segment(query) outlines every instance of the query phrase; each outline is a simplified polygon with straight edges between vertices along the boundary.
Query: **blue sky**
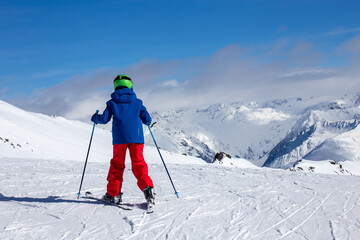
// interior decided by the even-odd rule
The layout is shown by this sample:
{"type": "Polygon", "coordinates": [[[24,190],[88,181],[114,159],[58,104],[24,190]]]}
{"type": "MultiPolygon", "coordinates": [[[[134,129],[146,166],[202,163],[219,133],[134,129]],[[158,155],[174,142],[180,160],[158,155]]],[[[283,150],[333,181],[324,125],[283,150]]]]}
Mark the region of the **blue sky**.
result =
{"type": "MultiPolygon", "coordinates": [[[[48,113],[66,114],[70,111],[70,101],[80,101],[76,97],[80,91],[87,91],[94,96],[109,96],[103,90],[110,91],[114,74],[124,72],[132,74],[137,88],[145,98],[156,93],[160,96],[167,97],[158,92],[162,85],[169,87],[180,87],[185,92],[189,92],[189,86],[211,85],[216,88],[216,81],[207,80],[216,74],[216,79],[225,78],[227,86],[239,81],[238,74],[251,78],[259,72],[265,73],[258,78],[269,76],[276,80],[267,82],[272,85],[279,80],[279,75],[295,69],[296,71],[323,70],[327,78],[330,72],[343,73],[345,78],[350,78],[356,69],[360,49],[360,1],[307,0],[301,1],[284,0],[272,1],[261,0],[215,1],[211,0],[193,1],[168,0],[82,1],[31,1],[1,0],[0,5],[0,80],[1,87],[0,99],[10,102],[30,110],[48,113]],[[62,103],[58,108],[54,108],[53,101],[50,97],[69,98],[68,103],[62,103]],[[63,89],[61,95],[56,95],[57,89],[63,89]],[[266,72],[270,69],[277,69],[275,73],[266,72]],[[156,84],[157,88],[146,91],[156,84]],[[40,100],[49,104],[39,104],[40,100]]],[[[212,97],[213,87],[201,93],[212,97]]],[[[245,81],[242,86],[256,87],[245,81]]],[[[154,101],[153,105],[162,105],[154,101]]],[[[179,93],[178,97],[187,96],[179,93]]],[[[355,83],[349,85],[352,89],[355,83]]]]}

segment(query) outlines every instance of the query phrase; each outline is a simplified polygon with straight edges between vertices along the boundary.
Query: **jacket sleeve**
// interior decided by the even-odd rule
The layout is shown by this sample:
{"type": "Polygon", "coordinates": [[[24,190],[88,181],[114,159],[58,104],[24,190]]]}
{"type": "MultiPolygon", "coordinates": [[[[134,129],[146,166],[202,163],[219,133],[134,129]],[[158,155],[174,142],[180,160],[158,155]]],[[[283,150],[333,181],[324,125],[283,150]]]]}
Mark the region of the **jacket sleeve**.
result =
{"type": "Polygon", "coordinates": [[[107,103],[107,107],[106,108],[103,112],[102,114],[94,114],[91,120],[96,123],[103,124],[105,124],[109,122],[112,116],[112,109],[110,105],[110,104],[107,103]]]}
{"type": "Polygon", "coordinates": [[[140,117],[143,123],[144,124],[148,126],[150,125],[152,120],[150,115],[145,107],[142,103],[141,101],[140,113],[140,117]]]}

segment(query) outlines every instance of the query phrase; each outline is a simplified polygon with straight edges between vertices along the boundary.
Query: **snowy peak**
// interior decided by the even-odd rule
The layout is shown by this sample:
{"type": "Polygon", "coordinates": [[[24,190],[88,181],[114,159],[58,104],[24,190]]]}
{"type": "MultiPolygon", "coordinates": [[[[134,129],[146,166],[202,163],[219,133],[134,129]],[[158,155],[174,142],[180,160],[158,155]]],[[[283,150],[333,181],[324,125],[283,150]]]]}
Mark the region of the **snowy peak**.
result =
{"type": "MultiPolygon", "coordinates": [[[[284,136],[295,120],[294,115],[290,112],[284,112],[283,107],[288,108],[288,104],[296,102],[296,98],[292,100],[280,101],[262,103],[254,102],[246,103],[238,102],[227,104],[217,104],[201,108],[190,108],[173,111],[152,113],[153,121],[157,122],[154,129],[159,136],[159,144],[161,148],[170,151],[202,158],[210,163],[217,152],[225,152],[234,157],[247,159],[258,165],[262,165],[261,158],[284,136]]],[[[146,142],[151,142],[150,136],[145,136],[146,142]]]]}
{"type": "Polygon", "coordinates": [[[319,161],[330,159],[336,161],[336,162],[348,160],[356,161],[360,161],[360,148],[359,150],[360,142],[360,129],[359,125],[360,121],[355,119],[354,122],[348,124],[347,127],[348,131],[342,133],[330,138],[328,138],[310,152],[303,158],[319,161]]]}
{"type": "Polygon", "coordinates": [[[360,93],[356,101],[355,102],[355,107],[360,107],[360,93]]]}
{"type": "Polygon", "coordinates": [[[311,160],[325,160],[330,159],[338,161],[343,160],[358,160],[358,155],[354,152],[358,148],[346,148],[348,154],[337,152],[333,150],[326,154],[325,149],[338,149],[342,148],[341,141],[333,139],[342,138],[342,135],[350,137],[351,142],[356,142],[360,136],[354,130],[358,128],[360,108],[354,107],[352,100],[343,100],[331,101],[328,103],[322,103],[311,106],[307,108],[305,114],[299,118],[288,134],[270,151],[263,166],[272,167],[286,167],[290,166],[295,162],[303,158],[311,160]]]}

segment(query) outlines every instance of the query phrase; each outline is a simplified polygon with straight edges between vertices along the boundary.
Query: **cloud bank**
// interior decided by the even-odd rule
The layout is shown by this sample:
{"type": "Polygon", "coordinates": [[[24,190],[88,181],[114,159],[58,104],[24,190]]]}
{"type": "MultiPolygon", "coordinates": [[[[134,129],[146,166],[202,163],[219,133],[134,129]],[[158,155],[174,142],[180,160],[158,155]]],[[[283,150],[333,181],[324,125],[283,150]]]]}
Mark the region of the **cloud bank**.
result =
{"type": "Polygon", "coordinates": [[[260,100],[281,98],[332,95],[346,93],[353,91],[360,91],[359,41],[360,35],[343,42],[337,49],[330,50],[324,50],[315,43],[307,40],[296,40],[289,38],[280,39],[267,45],[246,47],[236,44],[227,46],[219,50],[208,57],[197,57],[189,59],[176,59],[165,61],[161,61],[157,59],[145,59],[122,69],[111,68],[94,70],[80,76],[73,76],[60,84],[46,89],[37,89],[30,98],[18,99],[16,105],[32,111],[64,116],[68,118],[86,120],[98,109],[103,111],[112,91],[112,81],[117,74],[124,73],[132,77],[134,82],[134,90],[150,111],[165,110],[178,108],[236,101],[260,100]],[[328,61],[333,58],[346,59],[348,63],[337,66],[326,66],[328,61]]]}

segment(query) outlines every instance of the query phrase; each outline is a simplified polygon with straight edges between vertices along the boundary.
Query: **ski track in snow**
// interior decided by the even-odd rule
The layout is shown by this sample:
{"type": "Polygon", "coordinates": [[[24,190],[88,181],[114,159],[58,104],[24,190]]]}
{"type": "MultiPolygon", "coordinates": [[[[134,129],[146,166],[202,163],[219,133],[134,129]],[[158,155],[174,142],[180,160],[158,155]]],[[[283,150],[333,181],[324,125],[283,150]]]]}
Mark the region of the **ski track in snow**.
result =
{"type": "Polygon", "coordinates": [[[316,197],[316,193],[314,193],[313,197],[301,207],[293,212],[293,213],[288,216],[283,218],[283,219],[270,227],[264,231],[256,235],[251,237],[250,239],[253,239],[264,234],[265,233],[273,229],[281,224],[286,222],[287,221],[293,216],[297,214],[302,210],[308,206],[311,202],[313,202],[316,197]]]}
{"type": "MultiPolygon", "coordinates": [[[[160,239],[220,239],[352,239],[360,239],[360,195],[357,190],[360,186],[359,177],[302,173],[268,169],[246,169],[207,164],[201,165],[169,164],[168,167],[180,196],[176,198],[166,173],[161,164],[149,163],[149,172],[155,184],[156,198],[155,213],[145,214],[145,201],[143,195],[139,190],[129,167],[125,169],[124,184],[124,202],[134,204],[134,210],[127,211],[83,198],[77,199],[77,191],[80,181],[83,163],[70,161],[0,158],[0,239],[160,239]]],[[[90,163],[87,168],[82,193],[89,190],[99,197],[105,193],[108,163],[90,163]]]]}

